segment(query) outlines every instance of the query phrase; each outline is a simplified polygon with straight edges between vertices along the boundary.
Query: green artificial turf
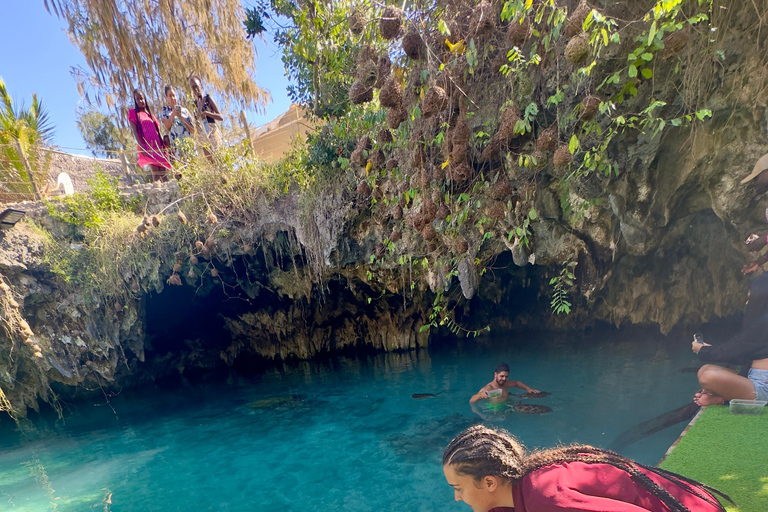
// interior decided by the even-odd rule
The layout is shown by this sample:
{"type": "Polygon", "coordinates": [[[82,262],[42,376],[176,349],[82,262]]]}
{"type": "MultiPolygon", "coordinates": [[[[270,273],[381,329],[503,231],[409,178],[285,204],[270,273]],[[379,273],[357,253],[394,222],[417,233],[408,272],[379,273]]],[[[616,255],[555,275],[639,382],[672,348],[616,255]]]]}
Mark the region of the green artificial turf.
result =
{"type": "MultiPolygon", "coordinates": [[[[738,506],[740,512],[768,512],[768,410],[764,409],[759,416],[729,414],[728,406],[711,406],[706,408],[669,456],[661,463],[660,467],[703,482],[729,495],[738,506]]],[[[728,510],[737,510],[725,503],[728,510]]]]}

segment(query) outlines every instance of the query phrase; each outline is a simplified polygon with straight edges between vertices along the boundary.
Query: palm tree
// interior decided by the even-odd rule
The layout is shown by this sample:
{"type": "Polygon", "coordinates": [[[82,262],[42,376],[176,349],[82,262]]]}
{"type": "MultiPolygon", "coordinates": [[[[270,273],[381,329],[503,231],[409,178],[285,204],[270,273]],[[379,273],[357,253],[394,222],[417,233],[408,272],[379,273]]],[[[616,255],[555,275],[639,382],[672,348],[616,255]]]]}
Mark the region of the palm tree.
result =
{"type": "Polygon", "coordinates": [[[20,199],[32,196],[37,200],[41,199],[40,188],[47,180],[48,167],[50,163],[50,154],[46,152],[47,158],[40,153],[42,146],[50,143],[53,135],[53,128],[50,123],[48,115],[37,95],[33,93],[31,106],[27,109],[23,103],[14,105],[4,81],[0,77],[0,183],[8,194],[20,199]]]}

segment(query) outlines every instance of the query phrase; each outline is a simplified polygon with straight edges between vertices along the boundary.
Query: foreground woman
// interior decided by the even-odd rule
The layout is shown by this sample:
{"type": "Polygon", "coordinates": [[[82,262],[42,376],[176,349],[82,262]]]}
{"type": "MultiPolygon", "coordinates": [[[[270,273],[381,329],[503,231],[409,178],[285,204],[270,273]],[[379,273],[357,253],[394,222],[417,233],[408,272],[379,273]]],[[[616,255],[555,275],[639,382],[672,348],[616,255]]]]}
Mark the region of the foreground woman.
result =
{"type": "Polygon", "coordinates": [[[706,364],[698,370],[698,380],[702,389],[694,395],[694,402],[702,406],[724,403],[730,399],[768,400],[768,274],[763,274],[753,280],[750,286],[749,297],[743,319],[741,332],[726,342],[716,346],[696,341],[692,342],[692,349],[702,361],[732,363],[749,369],[747,376],[743,376],[728,368],[713,364],[706,364]]]}
{"type": "Polygon", "coordinates": [[[710,492],[715,490],[695,481],[657,468],[645,466],[615,453],[584,445],[576,445],[539,451],[530,453],[512,436],[506,432],[476,425],[459,434],[447,447],[443,456],[443,467],[446,479],[454,489],[455,501],[464,501],[475,512],[686,512],[726,512],[724,508],[710,492]]]}
{"type": "Polygon", "coordinates": [[[128,111],[128,118],[130,126],[138,144],[138,165],[142,168],[146,167],[150,170],[153,181],[168,181],[168,171],[171,167],[164,149],[158,121],[152,113],[144,94],[139,89],[133,91],[134,107],[128,111]]]}

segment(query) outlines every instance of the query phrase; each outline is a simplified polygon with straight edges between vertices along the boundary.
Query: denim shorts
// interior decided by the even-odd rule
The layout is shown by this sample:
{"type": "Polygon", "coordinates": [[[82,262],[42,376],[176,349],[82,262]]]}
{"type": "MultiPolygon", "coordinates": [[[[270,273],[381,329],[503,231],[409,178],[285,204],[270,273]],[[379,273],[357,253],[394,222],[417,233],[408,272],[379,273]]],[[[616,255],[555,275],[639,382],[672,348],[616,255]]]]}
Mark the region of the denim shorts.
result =
{"type": "Polygon", "coordinates": [[[752,382],[755,388],[757,400],[768,401],[768,370],[762,369],[755,369],[753,368],[749,370],[748,377],[752,382]]]}

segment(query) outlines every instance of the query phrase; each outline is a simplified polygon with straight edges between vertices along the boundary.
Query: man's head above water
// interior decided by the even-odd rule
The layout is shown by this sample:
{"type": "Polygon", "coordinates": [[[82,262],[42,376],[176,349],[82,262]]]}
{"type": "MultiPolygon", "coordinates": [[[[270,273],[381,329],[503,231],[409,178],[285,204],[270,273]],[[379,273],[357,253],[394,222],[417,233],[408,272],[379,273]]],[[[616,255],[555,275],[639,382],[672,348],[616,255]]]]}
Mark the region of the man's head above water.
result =
{"type": "Polygon", "coordinates": [[[508,364],[504,363],[500,363],[495,367],[494,372],[494,380],[498,386],[503,386],[508,378],[510,369],[508,364]]]}

